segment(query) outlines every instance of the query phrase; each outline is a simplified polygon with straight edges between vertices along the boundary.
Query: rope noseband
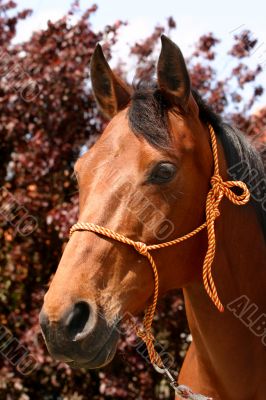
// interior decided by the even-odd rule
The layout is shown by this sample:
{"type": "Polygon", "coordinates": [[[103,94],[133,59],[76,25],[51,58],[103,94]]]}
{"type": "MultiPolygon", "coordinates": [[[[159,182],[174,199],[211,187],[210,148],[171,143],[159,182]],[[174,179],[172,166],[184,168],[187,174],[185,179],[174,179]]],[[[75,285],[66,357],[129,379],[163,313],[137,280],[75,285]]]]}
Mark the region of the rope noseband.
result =
{"type": "MultiPolygon", "coordinates": [[[[249,201],[250,197],[249,191],[245,183],[241,181],[223,181],[219,171],[219,166],[216,137],[212,126],[208,125],[211,141],[214,163],[214,173],[210,180],[211,188],[208,193],[206,201],[206,222],[191,232],[181,237],[174,240],[158,244],[148,245],[144,243],[134,241],[110,229],[91,223],[83,222],[79,222],[73,225],[70,230],[70,236],[76,231],[90,231],[134,247],[137,252],[148,259],[153,270],[154,278],[154,295],[152,304],[147,308],[143,322],[143,329],[137,329],[136,333],[146,344],[151,362],[160,368],[165,368],[159,355],[154,348],[154,338],[151,332],[151,327],[158,299],[159,281],[157,268],[154,260],[150,252],[180,243],[194,236],[205,228],[207,228],[208,246],[203,265],[203,281],[205,289],[207,293],[219,311],[223,312],[224,308],[219,298],[212,275],[211,267],[214,259],[216,246],[215,229],[215,219],[220,216],[219,206],[221,201],[224,196],[235,205],[244,205],[249,201]],[[242,192],[240,195],[233,192],[231,188],[239,188],[242,192]]],[[[175,387],[176,393],[183,397],[183,392],[178,393],[178,387],[175,387]]],[[[187,397],[186,398],[195,399],[198,397],[187,397]]]]}

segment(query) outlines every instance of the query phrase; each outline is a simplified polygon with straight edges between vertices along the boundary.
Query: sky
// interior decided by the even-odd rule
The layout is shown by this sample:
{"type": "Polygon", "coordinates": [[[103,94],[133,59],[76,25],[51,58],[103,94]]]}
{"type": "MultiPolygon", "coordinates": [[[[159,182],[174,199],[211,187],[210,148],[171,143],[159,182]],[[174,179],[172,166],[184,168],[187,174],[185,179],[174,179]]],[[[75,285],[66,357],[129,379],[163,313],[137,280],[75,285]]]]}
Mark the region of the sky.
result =
{"type": "MultiPolygon", "coordinates": [[[[173,16],[178,26],[171,38],[179,45],[185,56],[190,55],[193,45],[203,33],[212,32],[223,41],[219,51],[225,57],[220,59],[221,69],[225,68],[228,61],[226,50],[232,43],[233,35],[244,29],[250,29],[253,35],[258,38],[258,43],[250,59],[250,65],[254,66],[260,63],[264,67],[260,79],[261,84],[266,82],[266,0],[254,0],[250,1],[236,0],[225,0],[221,1],[207,0],[198,1],[194,0],[155,0],[151,1],[139,0],[128,1],[124,0],[100,0],[96,1],[80,0],[82,9],[86,9],[96,2],[99,8],[92,20],[93,27],[96,31],[102,29],[105,25],[114,23],[118,19],[128,22],[128,26],[122,28],[119,42],[114,50],[114,61],[118,57],[127,61],[127,43],[133,43],[146,37],[151,33],[155,25],[159,23],[164,24],[168,16],[173,16]]],[[[28,40],[33,31],[46,27],[47,20],[55,20],[61,17],[69,8],[73,0],[16,0],[19,9],[28,8],[33,9],[33,16],[19,23],[17,41],[28,40]]],[[[262,98],[265,104],[266,96],[262,98]]]]}

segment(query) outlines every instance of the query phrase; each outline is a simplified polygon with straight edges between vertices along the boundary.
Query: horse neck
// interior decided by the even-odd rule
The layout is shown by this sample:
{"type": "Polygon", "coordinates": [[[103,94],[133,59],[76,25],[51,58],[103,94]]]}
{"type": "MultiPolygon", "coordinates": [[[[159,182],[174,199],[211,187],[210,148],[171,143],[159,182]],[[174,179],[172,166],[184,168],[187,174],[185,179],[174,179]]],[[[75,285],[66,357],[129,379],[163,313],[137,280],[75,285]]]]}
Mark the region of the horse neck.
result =
{"type": "Polygon", "coordinates": [[[231,387],[234,379],[235,390],[241,391],[241,381],[235,376],[250,380],[250,375],[254,376],[254,371],[258,370],[257,379],[260,373],[258,367],[263,356],[265,361],[265,349],[262,344],[261,337],[255,335],[250,327],[253,321],[266,311],[265,289],[262,282],[266,282],[265,243],[261,228],[253,205],[237,207],[224,200],[221,206],[221,215],[216,222],[216,251],[215,260],[212,268],[214,280],[221,300],[225,308],[224,313],[220,313],[215,307],[205,292],[202,282],[193,282],[184,289],[184,294],[188,319],[194,342],[195,352],[202,368],[208,368],[207,374],[211,375],[211,379],[220,380],[225,398],[230,398],[226,390],[231,387]],[[241,320],[240,315],[235,315],[230,304],[242,296],[246,296],[248,308],[253,304],[252,310],[256,309],[258,313],[250,316],[250,323],[241,320]]]}

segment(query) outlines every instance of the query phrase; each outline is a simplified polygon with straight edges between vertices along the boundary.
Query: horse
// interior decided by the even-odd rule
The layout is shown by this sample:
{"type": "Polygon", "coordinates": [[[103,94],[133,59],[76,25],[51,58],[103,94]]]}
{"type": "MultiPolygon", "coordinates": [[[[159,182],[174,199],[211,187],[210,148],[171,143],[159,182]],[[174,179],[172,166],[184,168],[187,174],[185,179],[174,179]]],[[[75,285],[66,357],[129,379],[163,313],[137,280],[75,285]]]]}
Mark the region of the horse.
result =
{"type": "Polygon", "coordinates": [[[201,98],[191,86],[189,73],[179,46],[163,35],[161,51],[158,61],[156,82],[143,81],[132,87],[123,82],[110,68],[104,56],[101,46],[97,45],[91,60],[91,78],[94,95],[101,111],[110,121],[95,145],[76,161],[74,169],[79,188],[79,225],[74,227],[54,277],[46,294],[40,316],[40,324],[49,351],[53,357],[76,367],[99,368],[111,362],[116,351],[119,334],[117,327],[126,315],[136,316],[154,303],[154,273],[157,272],[157,298],[173,289],[182,288],[189,327],[193,338],[179,375],[179,383],[216,400],[265,400],[266,384],[266,296],[265,234],[266,230],[265,195],[265,171],[261,155],[241,132],[224,122],[201,98]],[[229,178],[243,181],[249,189],[252,199],[239,207],[230,200],[230,195],[222,196],[219,190],[230,191],[232,197],[241,195],[243,187],[231,186],[225,189],[225,183],[229,178]],[[206,225],[206,200],[210,192],[221,205],[211,208],[212,222],[206,225]],[[209,266],[206,279],[202,279],[202,270],[210,247],[214,248],[209,266]],[[218,182],[213,179],[215,166],[214,141],[216,148],[216,160],[219,164],[218,182]],[[180,243],[163,247],[162,243],[174,241],[178,237],[186,238],[180,243]],[[159,245],[150,256],[149,244],[159,245]],[[214,234],[215,225],[215,244],[209,235],[214,234]]]}

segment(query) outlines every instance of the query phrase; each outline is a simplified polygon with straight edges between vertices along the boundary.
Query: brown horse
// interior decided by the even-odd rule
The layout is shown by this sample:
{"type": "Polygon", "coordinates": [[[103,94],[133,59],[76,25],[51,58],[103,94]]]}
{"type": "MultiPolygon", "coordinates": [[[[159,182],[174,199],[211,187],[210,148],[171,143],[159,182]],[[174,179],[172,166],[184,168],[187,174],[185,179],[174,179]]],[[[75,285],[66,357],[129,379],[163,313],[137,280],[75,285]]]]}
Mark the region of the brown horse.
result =
{"type": "MultiPolygon", "coordinates": [[[[223,198],[220,209],[221,216],[216,220],[216,253],[212,269],[215,282],[225,311],[221,314],[207,296],[202,279],[202,267],[208,243],[206,229],[178,245],[156,250],[153,254],[159,277],[159,297],[173,288],[183,288],[187,315],[193,339],[180,373],[179,382],[190,386],[194,391],[223,400],[264,400],[266,396],[266,313],[265,216],[265,173],[260,156],[238,131],[223,123],[191,88],[189,76],[182,54],[175,44],[163,36],[157,72],[157,83],[142,83],[134,89],[127,87],[110,69],[98,44],[91,61],[91,78],[96,99],[101,109],[111,120],[96,144],[76,162],[75,169],[79,185],[80,201],[79,222],[91,222],[113,230],[131,239],[149,244],[172,240],[193,230],[205,221],[205,205],[213,169],[213,155],[207,123],[213,126],[217,138],[220,172],[224,180],[230,177],[244,180],[249,186],[253,200],[240,208],[223,198]]],[[[66,247],[58,268],[44,300],[40,321],[49,351],[54,357],[74,365],[98,368],[110,362],[115,354],[118,337],[117,322],[126,314],[136,315],[150,304],[154,289],[153,275],[147,258],[137,253],[133,248],[93,232],[83,231],[74,233],[66,247]]]]}

